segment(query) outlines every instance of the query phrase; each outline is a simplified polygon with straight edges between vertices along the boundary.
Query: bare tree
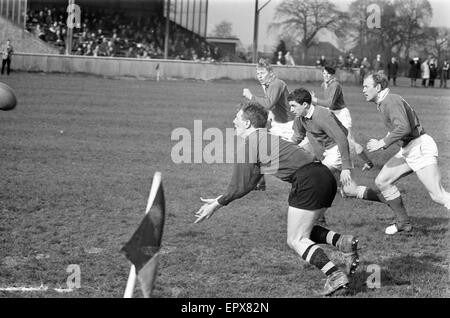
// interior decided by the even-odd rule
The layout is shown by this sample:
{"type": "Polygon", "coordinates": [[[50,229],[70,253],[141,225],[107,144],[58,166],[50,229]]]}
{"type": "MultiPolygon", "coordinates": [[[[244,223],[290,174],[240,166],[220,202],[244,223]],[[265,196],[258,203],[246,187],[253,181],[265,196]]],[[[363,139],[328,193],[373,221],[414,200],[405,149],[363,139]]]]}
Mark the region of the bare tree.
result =
{"type": "Polygon", "coordinates": [[[302,63],[304,63],[308,54],[308,50],[314,43],[315,37],[319,31],[324,28],[333,31],[337,29],[341,21],[347,18],[345,14],[337,10],[336,6],[328,0],[283,0],[275,9],[274,22],[269,26],[269,30],[280,30],[285,34],[290,34],[294,36],[303,49],[301,56],[302,63]]]}
{"type": "Polygon", "coordinates": [[[405,59],[409,58],[411,48],[415,46],[414,44],[425,40],[425,29],[430,24],[432,16],[432,8],[428,0],[394,0],[394,3],[398,17],[399,31],[402,37],[403,42],[405,59]]]}
{"type": "Polygon", "coordinates": [[[213,36],[221,38],[228,38],[235,37],[233,34],[232,27],[232,23],[224,20],[225,21],[222,21],[216,25],[212,33],[212,37],[213,36]]]}
{"type": "Polygon", "coordinates": [[[410,50],[419,43],[425,43],[425,31],[431,20],[432,14],[431,6],[427,0],[354,0],[349,7],[349,14],[352,18],[348,25],[348,32],[358,44],[358,51],[361,56],[368,56],[371,60],[375,54],[381,53],[386,60],[392,55],[404,56],[406,61],[408,59],[410,50]],[[368,5],[376,4],[381,10],[381,28],[368,28],[367,23],[370,12],[367,12],[368,5]]]}
{"type": "Polygon", "coordinates": [[[450,35],[450,28],[444,27],[430,27],[426,29],[425,34],[427,39],[426,44],[426,53],[435,56],[440,63],[442,59],[446,55],[446,51],[449,47],[450,35]]]}

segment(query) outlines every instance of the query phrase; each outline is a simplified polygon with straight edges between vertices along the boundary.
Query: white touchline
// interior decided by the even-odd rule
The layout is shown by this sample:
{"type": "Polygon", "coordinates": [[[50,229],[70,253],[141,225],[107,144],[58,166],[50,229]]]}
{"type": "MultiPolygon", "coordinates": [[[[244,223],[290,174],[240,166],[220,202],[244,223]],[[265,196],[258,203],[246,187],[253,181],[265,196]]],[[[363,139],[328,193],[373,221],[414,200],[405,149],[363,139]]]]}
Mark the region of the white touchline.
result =
{"type": "MultiPolygon", "coordinates": [[[[47,291],[49,290],[48,286],[42,285],[38,287],[13,286],[9,287],[0,287],[0,291],[17,292],[28,292],[43,291],[47,291]]],[[[67,288],[53,288],[53,290],[60,293],[69,292],[73,292],[74,290],[75,289],[67,288]]]]}
{"type": "Polygon", "coordinates": [[[42,285],[38,287],[25,287],[21,286],[17,287],[18,286],[10,287],[0,287],[0,291],[19,291],[23,292],[36,291],[44,291],[48,290],[48,287],[43,285],[42,285]]]}

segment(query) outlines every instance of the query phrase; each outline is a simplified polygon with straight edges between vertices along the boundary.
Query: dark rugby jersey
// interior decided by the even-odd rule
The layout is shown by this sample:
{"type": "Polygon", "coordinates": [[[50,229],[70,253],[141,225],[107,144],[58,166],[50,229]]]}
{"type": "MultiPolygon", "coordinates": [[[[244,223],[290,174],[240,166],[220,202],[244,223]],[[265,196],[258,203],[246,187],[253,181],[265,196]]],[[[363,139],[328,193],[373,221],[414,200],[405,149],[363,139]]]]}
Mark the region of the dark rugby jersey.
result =
{"type": "Polygon", "coordinates": [[[305,138],[307,132],[309,132],[316,141],[326,149],[329,149],[338,144],[339,151],[341,155],[342,165],[342,169],[352,169],[353,165],[351,159],[348,141],[347,137],[348,131],[342,124],[332,111],[324,107],[318,106],[312,106],[312,113],[311,117],[305,116],[296,117],[293,125],[294,135],[292,139],[293,143],[298,144],[305,138]]]}
{"type": "Polygon", "coordinates": [[[218,199],[219,204],[226,205],[235,200],[244,196],[254,189],[257,183],[263,174],[272,174],[284,181],[291,182],[292,177],[298,169],[305,165],[317,160],[313,155],[294,144],[279,137],[271,134],[265,129],[258,129],[245,138],[245,156],[245,160],[234,164],[231,180],[225,193],[222,197],[218,199]]]}
{"type": "Polygon", "coordinates": [[[324,92],[325,98],[323,99],[317,99],[317,105],[329,108],[331,110],[338,110],[342,109],[346,107],[344,100],[342,89],[340,84],[335,78],[331,78],[327,83],[323,83],[322,86],[324,88],[324,92]]]}
{"type": "Polygon", "coordinates": [[[289,95],[287,84],[283,81],[275,77],[265,88],[265,97],[259,97],[254,94],[251,100],[255,101],[273,113],[275,122],[284,123],[294,120],[295,116],[290,110],[290,107],[287,100],[287,96],[289,95]]]}
{"type": "Polygon", "coordinates": [[[425,131],[420,123],[418,118],[415,112],[412,108],[401,96],[394,94],[390,94],[388,90],[387,94],[378,105],[378,109],[383,115],[384,122],[389,132],[389,134],[383,139],[386,145],[384,148],[388,147],[394,143],[398,142],[401,147],[405,146],[412,140],[426,133],[425,131]]]}

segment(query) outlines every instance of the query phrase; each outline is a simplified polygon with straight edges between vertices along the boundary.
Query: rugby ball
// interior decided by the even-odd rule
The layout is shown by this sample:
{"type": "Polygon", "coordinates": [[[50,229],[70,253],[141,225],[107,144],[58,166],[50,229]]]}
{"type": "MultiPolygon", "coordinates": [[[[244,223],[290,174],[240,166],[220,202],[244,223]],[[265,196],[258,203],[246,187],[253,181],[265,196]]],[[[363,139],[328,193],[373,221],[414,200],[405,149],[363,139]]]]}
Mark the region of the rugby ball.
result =
{"type": "Polygon", "coordinates": [[[4,111],[8,111],[13,109],[16,107],[17,103],[16,95],[15,94],[11,87],[4,83],[0,82],[0,110],[4,111]]]}

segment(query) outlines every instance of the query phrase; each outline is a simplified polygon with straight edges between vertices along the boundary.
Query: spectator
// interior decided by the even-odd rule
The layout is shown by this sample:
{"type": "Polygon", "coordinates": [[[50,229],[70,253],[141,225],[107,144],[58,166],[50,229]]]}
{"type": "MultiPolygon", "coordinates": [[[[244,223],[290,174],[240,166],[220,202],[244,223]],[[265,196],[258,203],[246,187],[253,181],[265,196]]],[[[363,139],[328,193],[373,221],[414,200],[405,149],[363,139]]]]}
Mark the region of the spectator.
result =
{"type": "Polygon", "coordinates": [[[220,62],[221,60],[221,56],[220,51],[218,46],[215,46],[211,55],[211,58],[213,62],[220,62]]]}
{"type": "Polygon", "coordinates": [[[353,54],[353,53],[350,52],[348,56],[346,57],[345,66],[346,69],[349,70],[352,68],[353,62],[355,58],[353,54]]]}
{"type": "Polygon", "coordinates": [[[434,83],[437,76],[437,70],[436,59],[431,59],[430,62],[429,66],[430,72],[429,87],[434,87],[434,83]]]}
{"type": "Polygon", "coordinates": [[[447,60],[445,60],[443,65],[440,71],[440,88],[447,88],[447,80],[449,76],[449,66],[450,66],[447,60]]]}
{"type": "Polygon", "coordinates": [[[101,44],[99,45],[98,56],[109,56],[108,42],[105,36],[104,38],[103,36],[101,44]]]}
{"type": "Polygon", "coordinates": [[[45,32],[42,29],[40,24],[37,24],[34,32],[37,37],[43,41],[47,40],[46,39],[45,36],[45,32]]]}
{"type": "Polygon", "coordinates": [[[319,64],[321,67],[325,67],[327,64],[327,62],[324,55],[321,55],[321,58],[319,60],[319,64]]]}
{"type": "Polygon", "coordinates": [[[52,14],[51,10],[47,10],[47,13],[45,17],[45,22],[47,25],[51,25],[53,22],[52,18],[52,14]]]}
{"type": "Polygon", "coordinates": [[[345,63],[344,58],[340,55],[338,58],[337,65],[336,63],[336,68],[341,69],[343,69],[345,67],[345,63]]]}
{"type": "Polygon", "coordinates": [[[291,51],[287,51],[285,55],[285,57],[286,65],[295,66],[295,62],[290,52],[291,51]]]}
{"type": "Polygon", "coordinates": [[[282,51],[278,51],[278,54],[276,62],[277,65],[285,65],[286,63],[285,58],[282,51]]]}
{"type": "Polygon", "coordinates": [[[426,88],[427,86],[427,81],[429,80],[430,76],[429,59],[427,58],[421,65],[421,73],[422,83],[422,87],[426,88]]]}
{"type": "Polygon", "coordinates": [[[136,54],[135,50],[133,46],[130,46],[125,54],[125,57],[130,58],[135,58],[137,57],[136,54]]]}
{"type": "Polygon", "coordinates": [[[116,56],[117,52],[116,51],[116,46],[113,41],[112,42],[111,40],[107,42],[107,56],[113,57],[116,56]]]}
{"type": "Polygon", "coordinates": [[[10,75],[10,68],[12,56],[14,52],[13,46],[11,45],[11,41],[8,39],[6,42],[6,43],[2,48],[1,52],[0,52],[2,56],[2,65],[1,72],[2,76],[4,73],[5,67],[6,65],[6,71],[7,75],[10,75]]]}
{"type": "Polygon", "coordinates": [[[79,55],[80,56],[84,55],[83,52],[83,51],[82,47],[78,47],[77,50],[74,55],[79,55]]]}
{"type": "Polygon", "coordinates": [[[364,57],[362,61],[361,60],[360,71],[360,84],[362,85],[364,78],[368,73],[370,70],[370,62],[369,62],[367,57],[364,57]]]}
{"type": "Polygon", "coordinates": [[[414,57],[409,63],[410,64],[409,75],[411,82],[411,87],[416,87],[416,80],[420,77],[421,69],[421,65],[418,57],[414,57]]]}
{"type": "Polygon", "coordinates": [[[372,66],[373,71],[376,72],[384,73],[384,65],[381,59],[381,55],[379,54],[377,54],[376,59],[373,61],[372,66]]]}
{"type": "Polygon", "coordinates": [[[390,62],[389,62],[387,66],[388,72],[388,81],[390,84],[390,80],[392,77],[393,81],[393,85],[396,86],[396,79],[398,71],[399,66],[397,61],[395,57],[392,57],[390,62]]]}
{"type": "Polygon", "coordinates": [[[281,51],[283,55],[285,55],[287,51],[285,43],[283,40],[280,40],[280,41],[276,49],[276,53],[277,52],[281,51]]]}

